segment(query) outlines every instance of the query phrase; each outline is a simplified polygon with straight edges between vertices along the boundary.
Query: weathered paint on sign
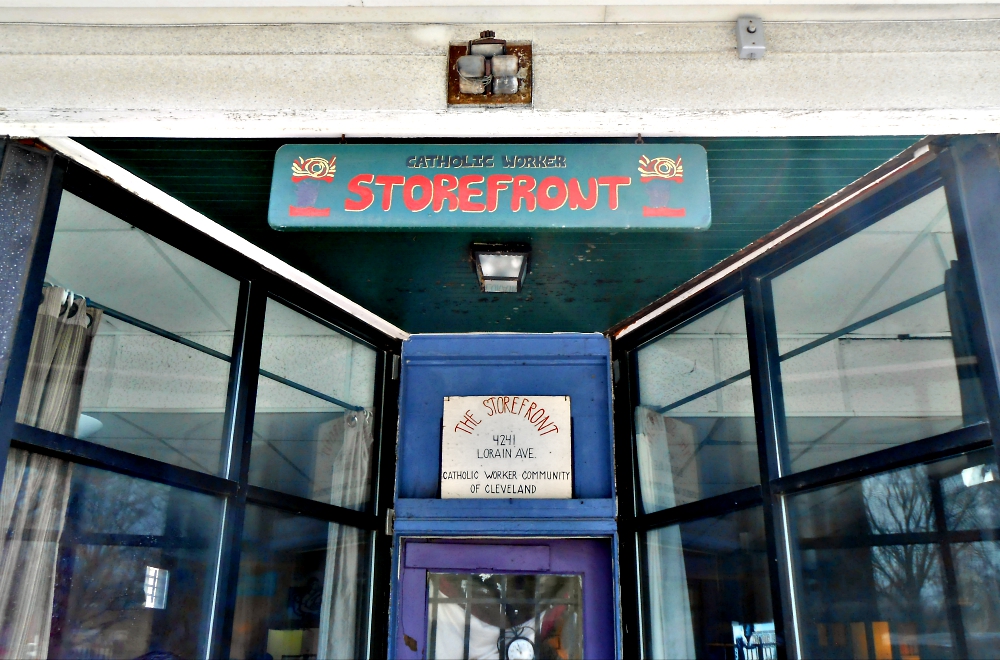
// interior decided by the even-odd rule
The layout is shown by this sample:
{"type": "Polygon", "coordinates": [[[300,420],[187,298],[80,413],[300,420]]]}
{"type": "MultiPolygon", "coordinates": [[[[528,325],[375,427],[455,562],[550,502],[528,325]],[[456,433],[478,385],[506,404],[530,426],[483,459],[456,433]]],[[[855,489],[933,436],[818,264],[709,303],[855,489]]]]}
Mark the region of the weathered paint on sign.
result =
{"type": "Polygon", "coordinates": [[[441,461],[441,498],[572,498],[572,479],[571,406],[569,396],[485,396],[444,397],[441,461]]]}
{"type": "Polygon", "coordinates": [[[602,228],[707,229],[712,223],[706,152],[699,144],[472,144],[454,145],[402,144],[292,144],[281,147],[276,154],[270,195],[269,224],[276,229],[487,228],[602,228]]]}

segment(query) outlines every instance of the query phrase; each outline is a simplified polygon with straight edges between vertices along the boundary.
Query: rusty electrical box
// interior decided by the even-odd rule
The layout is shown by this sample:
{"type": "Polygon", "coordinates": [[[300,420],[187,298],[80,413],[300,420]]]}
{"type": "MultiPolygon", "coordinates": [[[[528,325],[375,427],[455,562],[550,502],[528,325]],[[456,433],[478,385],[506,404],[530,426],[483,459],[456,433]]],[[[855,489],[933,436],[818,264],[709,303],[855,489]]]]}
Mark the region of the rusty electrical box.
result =
{"type": "Polygon", "coordinates": [[[448,72],[448,105],[479,105],[490,106],[513,105],[531,105],[532,70],[531,42],[520,42],[497,39],[493,31],[483,31],[478,39],[449,45],[448,72]]]}

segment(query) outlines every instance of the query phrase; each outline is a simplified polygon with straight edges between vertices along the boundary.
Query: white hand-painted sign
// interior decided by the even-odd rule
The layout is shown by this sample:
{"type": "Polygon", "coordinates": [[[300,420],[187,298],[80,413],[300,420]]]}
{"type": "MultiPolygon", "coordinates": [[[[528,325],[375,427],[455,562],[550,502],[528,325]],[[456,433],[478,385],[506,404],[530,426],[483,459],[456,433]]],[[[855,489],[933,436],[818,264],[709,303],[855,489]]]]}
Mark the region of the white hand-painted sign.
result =
{"type": "Polygon", "coordinates": [[[441,498],[572,498],[572,480],[571,404],[569,396],[483,396],[444,397],[441,461],[441,498]]]}

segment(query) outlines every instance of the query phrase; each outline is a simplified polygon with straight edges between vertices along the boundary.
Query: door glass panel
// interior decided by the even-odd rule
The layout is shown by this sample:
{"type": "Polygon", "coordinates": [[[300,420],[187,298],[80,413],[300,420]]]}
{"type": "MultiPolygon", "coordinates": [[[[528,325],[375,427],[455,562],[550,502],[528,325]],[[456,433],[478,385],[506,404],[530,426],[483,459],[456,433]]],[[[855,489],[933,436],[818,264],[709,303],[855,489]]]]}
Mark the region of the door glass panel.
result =
{"type": "Polygon", "coordinates": [[[790,510],[794,532],[793,555],[799,559],[799,615],[803,658],[996,658],[1000,627],[1000,598],[996,587],[1000,580],[1000,484],[993,447],[945,460],[880,474],[790,497],[790,510]]]}
{"type": "Polygon", "coordinates": [[[635,411],[636,441],[643,511],[649,513],[759,484],[759,471],[743,297],[737,297],[715,308],[639,350],[637,354],[640,402],[635,411]]]}
{"type": "Polygon", "coordinates": [[[493,658],[516,660],[537,658],[568,659],[583,658],[582,596],[582,575],[437,573],[428,572],[428,657],[443,660],[493,658]]]}
{"type": "Polygon", "coordinates": [[[373,407],[376,353],[373,349],[273,300],[267,301],[249,478],[251,484],[352,509],[364,510],[369,501],[371,480],[370,469],[373,446],[373,407]]]}
{"type": "Polygon", "coordinates": [[[18,422],[195,470],[216,474],[222,471],[224,419],[239,282],[66,191],[62,197],[46,272],[42,303],[38,311],[17,416],[18,422]]]}
{"type": "Polygon", "coordinates": [[[953,430],[985,419],[976,360],[970,343],[970,323],[964,302],[969,293],[962,290],[957,274],[957,256],[944,190],[939,188],[780,275],[771,282],[787,431],[787,466],[793,471],[808,469],[953,430]]]}

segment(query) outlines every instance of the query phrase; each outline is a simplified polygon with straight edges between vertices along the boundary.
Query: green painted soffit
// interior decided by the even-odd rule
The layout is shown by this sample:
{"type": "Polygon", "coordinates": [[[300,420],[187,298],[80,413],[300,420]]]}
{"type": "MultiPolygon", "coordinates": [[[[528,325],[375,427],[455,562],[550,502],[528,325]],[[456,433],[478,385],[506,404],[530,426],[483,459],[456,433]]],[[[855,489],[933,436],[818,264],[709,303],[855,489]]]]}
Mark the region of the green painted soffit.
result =
{"type": "Polygon", "coordinates": [[[861,138],[721,138],[690,140],[707,148],[713,213],[711,229],[696,233],[633,231],[465,231],[277,232],[266,223],[273,154],[287,139],[83,139],[79,141],[235,232],[313,276],[357,303],[412,333],[492,331],[521,332],[602,331],[805,210],[911,145],[918,137],[869,137],[861,138]],[[526,240],[533,246],[532,264],[521,294],[482,294],[468,259],[468,247],[473,241],[526,240]]]}

